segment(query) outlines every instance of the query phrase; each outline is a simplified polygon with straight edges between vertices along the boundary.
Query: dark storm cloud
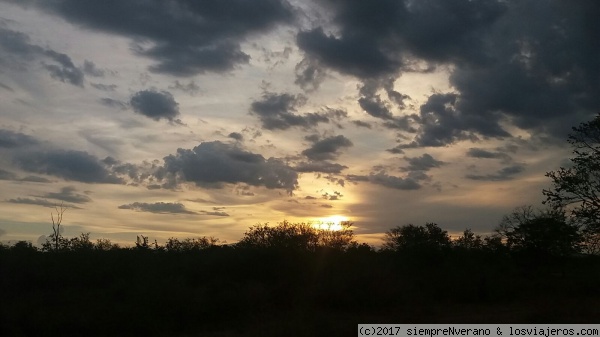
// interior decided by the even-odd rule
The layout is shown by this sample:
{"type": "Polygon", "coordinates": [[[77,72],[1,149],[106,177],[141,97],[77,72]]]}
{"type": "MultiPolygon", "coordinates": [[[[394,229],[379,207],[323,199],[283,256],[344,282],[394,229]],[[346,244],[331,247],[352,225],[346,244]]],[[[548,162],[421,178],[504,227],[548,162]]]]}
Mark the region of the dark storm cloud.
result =
{"type": "Polygon", "coordinates": [[[316,59],[320,63],[340,72],[362,78],[376,77],[396,72],[401,64],[394,55],[390,55],[385,52],[383,46],[378,45],[377,37],[364,34],[360,35],[345,35],[340,38],[325,33],[322,28],[318,28],[311,30],[298,33],[297,38],[297,45],[310,57],[316,59]]]}
{"type": "Polygon", "coordinates": [[[319,161],[336,159],[340,154],[341,149],[353,146],[353,143],[349,139],[342,135],[338,135],[325,138],[320,140],[314,141],[314,144],[309,148],[301,152],[303,155],[312,160],[319,161]]]}
{"type": "Polygon", "coordinates": [[[264,128],[270,130],[277,130],[275,129],[285,130],[295,126],[306,128],[315,126],[319,123],[325,123],[329,122],[329,117],[315,113],[307,113],[303,115],[294,114],[296,108],[302,106],[306,101],[306,97],[299,95],[294,95],[286,93],[278,94],[266,92],[259,101],[254,101],[251,105],[251,113],[258,116],[264,128]]]}
{"type": "Polygon", "coordinates": [[[406,157],[404,158],[410,165],[403,170],[412,171],[427,171],[433,168],[439,167],[444,164],[444,162],[436,160],[430,154],[425,153],[420,157],[412,157],[414,158],[406,157]]]}
{"type": "MultiPolygon", "coordinates": [[[[442,146],[463,140],[512,137],[501,125],[508,120],[519,127],[537,134],[563,139],[570,126],[590,118],[600,107],[600,43],[600,20],[600,2],[593,0],[570,1],[550,0],[493,0],[471,1],[460,0],[396,1],[346,1],[324,0],[319,2],[331,15],[336,32],[332,34],[319,27],[298,33],[297,44],[305,54],[306,63],[316,62],[320,65],[357,78],[366,86],[375,83],[374,87],[387,91],[387,99],[371,90],[370,94],[361,93],[359,104],[364,111],[377,118],[392,120],[392,102],[400,109],[406,108],[406,97],[385,87],[384,79],[422,68],[432,69],[438,65],[450,65],[450,84],[457,91],[452,93],[435,93],[421,108],[421,117],[413,120],[420,128],[411,147],[442,146]]],[[[386,122],[385,127],[403,129],[405,125],[386,122]]]]}
{"type": "Polygon", "coordinates": [[[116,184],[123,183],[123,180],[117,177],[107,169],[106,165],[97,158],[84,151],[60,150],[46,150],[44,151],[35,151],[19,153],[14,159],[15,163],[22,169],[29,172],[53,175],[67,180],[78,181],[88,183],[111,183],[116,184]]]}
{"type": "Polygon", "coordinates": [[[332,163],[327,161],[311,161],[309,162],[300,162],[293,168],[298,172],[305,172],[303,173],[312,172],[316,172],[334,174],[339,174],[343,170],[349,167],[336,163],[332,163]]]}
{"type": "Polygon", "coordinates": [[[136,211],[141,212],[147,212],[161,214],[197,214],[197,213],[187,210],[183,204],[179,203],[155,202],[157,203],[145,203],[135,202],[130,204],[126,204],[118,206],[119,209],[127,209],[136,211]]]}
{"type": "Polygon", "coordinates": [[[138,92],[131,97],[130,104],[134,111],[152,119],[158,121],[163,118],[173,122],[178,115],[179,117],[179,108],[178,104],[170,93],[165,91],[158,92],[151,90],[144,90],[138,92]]]}
{"type": "Polygon", "coordinates": [[[511,135],[501,128],[497,122],[496,118],[488,118],[484,115],[467,115],[458,109],[460,97],[452,92],[447,94],[433,94],[428,99],[420,108],[420,116],[419,120],[421,124],[414,141],[410,144],[398,147],[397,149],[419,147],[439,147],[448,145],[457,141],[466,140],[475,141],[479,139],[478,134],[488,137],[494,137],[498,138],[509,137],[511,135]]]}
{"type": "Polygon", "coordinates": [[[45,207],[54,208],[62,205],[63,207],[71,209],[81,209],[81,208],[74,205],[54,202],[45,199],[33,198],[13,198],[15,199],[10,199],[6,200],[7,202],[19,204],[36,205],[45,207]]]}
{"type": "Polygon", "coordinates": [[[227,144],[217,141],[205,142],[192,149],[178,149],[176,154],[165,157],[163,171],[168,186],[175,186],[179,183],[188,182],[207,187],[221,188],[224,183],[244,183],[254,186],[263,186],[270,189],[280,188],[291,192],[296,188],[298,175],[296,171],[278,159],[272,158],[266,159],[261,155],[245,151],[235,145],[227,144]]]}
{"type": "Polygon", "coordinates": [[[481,62],[486,58],[483,52],[488,30],[506,9],[502,2],[493,0],[480,1],[448,0],[416,1],[400,1],[390,0],[373,2],[356,0],[348,1],[327,0],[318,2],[333,13],[333,22],[339,29],[338,36],[326,35],[321,28],[300,32],[297,37],[297,44],[307,55],[340,72],[364,79],[393,75],[408,65],[402,62],[403,57],[415,56],[430,62],[441,62],[460,61],[481,62]]]}
{"type": "Polygon", "coordinates": [[[494,174],[481,175],[473,174],[469,174],[464,177],[471,180],[488,181],[501,181],[512,180],[515,175],[524,171],[525,167],[519,164],[509,166],[505,167],[499,170],[494,174]]]}
{"type": "Polygon", "coordinates": [[[283,0],[264,0],[248,1],[242,0],[214,1],[188,1],[184,0],[170,1],[155,0],[125,1],[61,0],[53,1],[9,1],[26,6],[33,5],[44,11],[57,15],[74,24],[128,37],[135,41],[145,41],[134,46],[134,50],[139,54],[154,59],[158,63],[152,66],[150,70],[180,76],[191,76],[208,71],[218,72],[232,70],[236,65],[248,63],[249,56],[240,49],[240,44],[248,35],[266,32],[277,25],[291,22],[294,16],[292,7],[283,0]]]}
{"type": "Polygon", "coordinates": [[[76,193],[76,188],[72,186],[68,186],[61,188],[60,192],[50,192],[38,197],[53,199],[74,203],[86,203],[92,201],[87,195],[76,193]]]}
{"type": "Polygon", "coordinates": [[[32,137],[25,134],[4,129],[0,129],[0,148],[15,148],[25,146],[38,144],[39,141],[32,137]]]}
{"type": "Polygon", "coordinates": [[[30,44],[30,37],[26,34],[8,29],[0,25],[0,64],[9,67],[20,69],[27,68],[27,63],[36,60],[40,61],[42,65],[49,73],[51,77],[62,82],[82,87],[84,82],[84,74],[82,70],[76,66],[68,55],[44,48],[34,44],[30,44]]]}
{"type": "Polygon", "coordinates": [[[404,190],[416,190],[421,188],[421,185],[414,178],[408,177],[403,178],[401,177],[391,176],[381,171],[382,172],[372,173],[369,175],[347,175],[346,178],[348,181],[355,182],[369,182],[373,184],[379,185],[390,188],[404,190]]]}
{"type": "Polygon", "coordinates": [[[600,105],[600,98],[597,94],[600,90],[600,44],[600,31],[598,18],[600,14],[600,3],[596,1],[550,1],[530,0],[511,3],[509,12],[498,22],[497,27],[500,32],[495,32],[489,51],[494,57],[493,61],[485,67],[459,66],[450,78],[452,84],[464,98],[460,107],[465,113],[471,115],[484,113],[488,115],[494,111],[503,111],[519,127],[539,133],[544,133],[562,138],[571,126],[595,113],[600,105]]]}

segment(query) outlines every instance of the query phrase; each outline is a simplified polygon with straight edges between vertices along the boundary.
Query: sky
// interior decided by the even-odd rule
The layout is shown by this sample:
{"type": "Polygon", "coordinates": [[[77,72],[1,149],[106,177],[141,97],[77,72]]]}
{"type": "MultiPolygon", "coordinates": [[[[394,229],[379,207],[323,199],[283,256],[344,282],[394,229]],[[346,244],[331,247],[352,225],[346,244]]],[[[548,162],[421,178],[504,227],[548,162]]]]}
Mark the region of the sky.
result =
{"type": "Polygon", "coordinates": [[[592,119],[600,109],[600,0],[385,0],[375,1],[353,0],[145,0],[125,1],[59,0],[0,0],[0,241],[43,241],[52,231],[51,214],[57,204],[66,207],[63,223],[65,237],[90,232],[92,239],[103,238],[131,246],[139,234],[163,242],[168,238],[212,236],[234,244],[250,226],[262,223],[350,220],[359,241],[379,245],[384,232],[396,226],[434,222],[454,236],[468,228],[479,234],[490,233],[504,215],[521,205],[541,206],[542,190],[552,185],[545,173],[568,165],[571,154],[566,138],[572,127],[592,119]]]}

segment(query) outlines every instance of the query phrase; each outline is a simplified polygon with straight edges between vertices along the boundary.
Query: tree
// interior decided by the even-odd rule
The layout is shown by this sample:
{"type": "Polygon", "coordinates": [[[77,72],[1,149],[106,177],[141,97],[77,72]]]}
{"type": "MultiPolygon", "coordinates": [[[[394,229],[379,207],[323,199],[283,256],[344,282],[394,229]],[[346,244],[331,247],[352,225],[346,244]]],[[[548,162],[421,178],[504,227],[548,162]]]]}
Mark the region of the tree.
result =
{"type": "Polygon", "coordinates": [[[465,229],[462,236],[453,242],[454,246],[459,248],[466,249],[481,249],[484,244],[481,236],[474,234],[471,229],[465,229]]]}
{"type": "Polygon", "coordinates": [[[211,248],[217,246],[220,240],[211,236],[210,238],[205,236],[197,239],[192,239],[188,238],[181,240],[174,238],[169,238],[165,245],[165,249],[169,252],[180,252],[199,251],[211,248]]]}
{"type": "Polygon", "coordinates": [[[417,226],[410,224],[402,226],[398,226],[385,233],[383,248],[388,250],[399,251],[415,250],[430,251],[437,251],[450,246],[451,242],[447,232],[443,230],[435,223],[426,223],[426,226],[417,226]]]}
{"type": "Polygon", "coordinates": [[[325,227],[321,226],[317,229],[318,243],[319,246],[342,251],[346,250],[350,247],[358,244],[354,239],[354,235],[353,230],[351,230],[353,223],[349,221],[343,221],[337,226],[333,223],[326,224],[325,227]],[[338,226],[340,228],[333,228],[338,226]]]}
{"type": "Polygon", "coordinates": [[[82,233],[79,237],[71,238],[69,241],[69,248],[70,250],[79,251],[90,251],[94,249],[94,245],[90,240],[90,234],[89,232],[87,233],[82,233]]]}
{"type": "Polygon", "coordinates": [[[95,243],[94,248],[95,250],[104,251],[117,250],[121,248],[118,244],[114,244],[108,239],[101,238],[96,240],[96,245],[95,243]]]}
{"type": "Polygon", "coordinates": [[[51,212],[52,227],[53,231],[49,238],[46,242],[42,244],[42,251],[49,251],[53,250],[55,251],[64,250],[69,248],[70,244],[69,240],[62,236],[62,226],[63,214],[68,209],[61,204],[60,206],[55,206],[56,214],[56,219],[53,212],[51,212]]]}
{"type": "Polygon", "coordinates": [[[508,248],[514,251],[542,254],[557,256],[565,256],[580,251],[581,236],[578,225],[570,222],[563,210],[553,210],[553,209],[541,211],[535,209],[531,206],[522,206],[516,208],[512,213],[504,216],[496,230],[499,236],[505,241],[508,248]]]}
{"type": "Polygon", "coordinates": [[[549,204],[556,210],[567,207],[576,220],[585,226],[587,231],[598,233],[600,229],[600,114],[591,121],[583,123],[578,127],[573,127],[574,133],[569,135],[568,141],[574,149],[573,152],[575,157],[570,159],[572,167],[566,168],[562,167],[557,171],[546,172],[546,176],[552,179],[553,188],[548,190],[542,190],[547,199],[543,202],[549,204]]]}
{"type": "Polygon", "coordinates": [[[312,225],[305,223],[291,223],[287,221],[283,221],[276,226],[270,226],[266,223],[262,225],[258,224],[251,228],[245,233],[243,238],[236,244],[237,247],[248,248],[271,248],[310,251],[314,251],[318,245],[319,239],[318,235],[315,229],[312,225]]]}
{"type": "Polygon", "coordinates": [[[309,223],[291,223],[287,221],[283,221],[276,226],[270,226],[267,224],[259,224],[249,228],[242,239],[235,246],[245,248],[259,248],[282,249],[297,251],[315,251],[319,248],[325,248],[342,251],[346,250],[354,244],[354,234],[351,229],[352,223],[348,221],[340,223],[340,228],[335,228],[333,224],[327,224],[318,228],[309,223]]]}

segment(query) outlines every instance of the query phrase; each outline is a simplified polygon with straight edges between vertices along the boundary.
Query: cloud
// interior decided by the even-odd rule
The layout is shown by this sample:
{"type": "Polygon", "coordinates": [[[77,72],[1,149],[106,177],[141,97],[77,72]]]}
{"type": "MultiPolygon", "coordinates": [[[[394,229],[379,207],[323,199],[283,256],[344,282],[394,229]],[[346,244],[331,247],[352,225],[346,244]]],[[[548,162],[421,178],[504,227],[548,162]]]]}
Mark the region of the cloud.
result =
{"type": "Polygon", "coordinates": [[[315,126],[319,123],[325,123],[329,122],[329,117],[315,113],[307,113],[303,115],[298,115],[293,113],[297,107],[301,106],[306,103],[306,98],[302,95],[292,95],[287,93],[279,94],[265,92],[261,100],[252,102],[250,110],[252,114],[258,116],[264,128],[270,130],[285,130],[295,126],[306,128],[315,126]]]}
{"type": "Polygon", "coordinates": [[[241,50],[240,44],[247,36],[268,31],[279,24],[286,24],[294,19],[294,10],[287,2],[275,0],[259,0],[253,1],[235,0],[214,2],[182,1],[143,1],[134,3],[124,2],[102,2],[71,0],[59,0],[50,2],[40,1],[24,1],[16,3],[25,7],[34,6],[48,13],[55,14],[76,25],[127,37],[135,41],[145,41],[134,44],[134,49],[137,54],[153,59],[156,63],[150,67],[151,71],[180,76],[191,76],[208,71],[217,72],[229,71],[237,65],[247,63],[250,57],[241,50]]]}
{"type": "Polygon", "coordinates": [[[116,90],[117,86],[118,85],[112,84],[108,85],[99,83],[90,83],[91,86],[96,89],[107,92],[111,92],[116,90]]]}
{"type": "Polygon", "coordinates": [[[369,182],[391,188],[403,190],[414,190],[422,188],[418,182],[411,178],[405,178],[387,175],[385,172],[380,172],[378,173],[369,175],[369,182]]]}
{"type": "Polygon", "coordinates": [[[17,154],[14,160],[17,165],[22,169],[29,172],[52,175],[68,180],[90,183],[100,183],[119,184],[124,182],[107,169],[106,165],[97,158],[84,151],[62,150],[46,150],[44,151],[30,151],[17,154]]]}
{"type": "Polygon", "coordinates": [[[598,79],[600,52],[596,42],[600,37],[596,19],[600,14],[600,4],[596,1],[525,0],[521,1],[486,0],[478,1],[446,0],[416,1],[341,1],[325,0],[318,3],[331,21],[322,23],[323,26],[297,33],[297,45],[305,54],[304,64],[314,65],[358,78],[366,86],[386,90],[387,99],[372,89],[368,95],[360,88],[359,106],[371,116],[385,120],[384,126],[413,132],[406,127],[413,127],[419,131],[410,147],[443,146],[466,140],[512,137],[503,126],[509,121],[518,127],[534,134],[563,139],[572,124],[591,119],[600,104],[600,83],[598,79]],[[421,108],[420,116],[407,125],[406,120],[393,121],[393,105],[402,110],[408,97],[385,86],[386,80],[397,78],[407,72],[431,71],[440,65],[449,70],[450,86],[456,91],[445,93],[435,92],[421,108]],[[322,27],[336,27],[332,33],[322,27]]]}
{"type": "Polygon", "coordinates": [[[145,203],[135,202],[130,204],[126,204],[118,206],[119,209],[126,209],[133,210],[141,212],[147,212],[161,214],[197,214],[197,213],[187,210],[183,204],[179,203],[158,202],[154,203],[145,203]]]}
{"type": "Polygon", "coordinates": [[[194,95],[200,92],[200,87],[194,82],[196,81],[190,81],[189,83],[185,84],[180,83],[179,80],[176,80],[173,86],[170,86],[169,89],[173,89],[180,90],[189,94],[193,96],[194,95]]]}
{"type": "Polygon", "coordinates": [[[414,178],[409,177],[403,178],[401,177],[391,176],[382,171],[376,173],[372,173],[369,175],[347,175],[346,178],[348,181],[355,182],[370,182],[370,183],[394,189],[405,190],[416,190],[422,187],[414,178]]]}
{"type": "Polygon", "coordinates": [[[178,104],[170,93],[165,91],[158,92],[151,90],[144,90],[138,92],[131,97],[130,104],[134,111],[152,119],[158,121],[163,118],[173,122],[175,118],[179,116],[179,109],[178,104]]]}
{"type": "Polygon", "coordinates": [[[121,101],[110,98],[100,98],[99,100],[101,104],[111,108],[113,108],[122,110],[126,110],[129,106],[130,105],[126,103],[121,101]]]}
{"type": "Polygon", "coordinates": [[[497,151],[489,151],[484,149],[478,148],[471,148],[467,151],[466,155],[467,157],[487,159],[500,159],[504,162],[507,163],[511,161],[512,161],[512,157],[509,155],[503,152],[497,151]]]}
{"type": "MultiPolygon", "coordinates": [[[[376,77],[396,72],[396,70],[401,64],[396,56],[388,54],[383,47],[378,45],[379,40],[376,36],[364,34],[345,34],[338,38],[332,35],[327,35],[321,27],[312,30],[299,32],[297,36],[297,45],[311,58],[316,59],[319,63],[327,66],[340,72],[362,78],[376,77]]],[[[384,9],[380,8],[377,10],[381,11],[384,9]]]]}
{"type": "Polygon", "coordinates": [[[34,145],[39,143],[39,141],[33,137],[20,133],[4,129],[0,129],[0,148],[14,148],[21,147],[29,145],[34,145]]]}
{"type": "Polygon", "coordinates": [[[298,162],[294,168],[298,172],[317,172],[333,174],[339,174],[343,170],[349,167],[336,163],[332,163],[327,161],[312,161],[308,162],[298,162]]]}
{"type": "Polygon", "coordinates": [[[45,50],[43,54],[49,58],[53,60],[59,64],[47,64],[43,62],[44,67],[48,70],[52,78],[56,79],[62,82],[67,83],[78,86],[83,87],[84,79],[84,74],[82,70],[76,67],[68,55],[61,53],[56,52],[52,50],[45,50]]]}
{"type": "Polygon", "coordinates": [[[410,171],[427,171],[433,168],[443,166],[444,162],[436,160],[429,154],[425,153],[420,157],[412,157],[414,158],[406,157],[404,158],[410,165],[403,170],[410,171]]]}
{"type": "Polygon", "coordinates": [[[223,217],[227,217],[230,216],[229,214],[223,211],[223,207],[213,207],[213,211],[200,211],[200,213],[207,215],[223,217]]]}
{"type": "Polygon", "coordinates": [[[7,202],[19,204],[35,205],[40,206],[52,208],[54,208],[62,205],[64,208],[77,209],[81,209],[81,208],[74,205],[69,204],[65,204],[49,201],[45,199],[31,198],[17,198],[13,199],[10,199],[6,200],[7,202]]]}
{"type": "Polygon", "coordinates": [[[49,73],[51,77],[60,81],[71,84],[76,86],[83,87],[84,79],[84,73],[80,68],[76,67],[71,59],[68,55],[49,49],[43,48],[37,45],[30,43],[30,39],[28,35],[24,33],[8,29],[0,25],[0,63],[7,67],[19,69],[27,68],[28,62],[38,60],[49,73]]]}
{"type": "Polygon", "coordinates": [[[72,186],[68,186],[61,188],[60,192],[51,192],[38,196],[40,197],[60,200],[73,203],[87,203],[93,200],[86,195],[75,193],[76,188],[72,186]]]}
{"type": "Polygon", "coordinates": [[[96,67],[95,63],[92,63],[94,62],[88,60],[84,60],[83,71],[85,74],[90,76],[97,77],[104,77],[105,73],[105,71],[96,67]]]}
{"type": "Polygon", "coordinates": [[[312,92],[318,90],[321,84],[326,78],[326,72],[319,64],[315,59],[305,58],[297,64],[295,68],[295,72],[296,78],[294,83],[301,87],[305,92],[312,92]]]}
{"type": "Polygon", "coordinates": [[[241,133],[235,132],[233,132],[229,134],[228,137],[236,140],[237,141],[242,141],[244,137],[243,136],[241,133]]]}
{"type": "Polygon", "coordinates": [[[494,174],[480,175],[472,174],[468,174],[464,177],[471,180],[486,181],[503,181],[512,180],[515,175],[524,171],[525,167],[520,164],[510,165],[499,170],[494,174]]]}
{"type": "Polygon", "coordinates": [[[597,77],[600,67],[597,61],[600,57],[600,50],[595,43],[600,37],[596,18],[600,15],[600,4],[594,1],[563,2],[559,1],[529,1],[509,3],[508,9],[495,26],[500,33],[495,31],[486,49],[488,54],[495,56],[485,67],[467,66],[458,67],[450,77],[451,83],[464,97],[459,108],[469,116],[481,115],[497,123],[501,116],[493,112],[501,111],[518,127],[534,132],[562,138],[569,130],[570,126],[596,113],[600,100],[597,94],[600,90],[600,82],[597,77]],[[527,25],[518,24],[527,21],[527,25]]]}
{"type": "Polygon", "coordinates": [[[174,186],[183,182],[190,182],[200,186],[219,188],[225,183],[244,183],[254,186],[263,186],[270,189],[275,189],[279,188],[291,191],[296,188],[298,175],[296,171],[279,160],[274,158],[265,159],[262,155],[242,150],[236,145],[227,144],[217,141],[205,142],[192,149],[178,149],[176,154],[170,155],[164,158],[164,165],[160,171],[166,175],[163,179],[168,180],[169,185],[174,186]]]}
{"type": "Polygon", "coordinates": [[[0,88],[1,88],[7,91],[14,92],[14,89],[11,87],[7,85],[0,82],[0,88]]]}
{"type": "Polygon", "coordinates": [[[373,128],[372,127],[372,125],[370,123],[359,120],[355,120],[351,122],[357,126],[357,127],[361,127],[369,129],[373,128]]]}
{"type": "Polygon", "coordinates": [[[336,158],[340,155],[339,151],[340,149],[353,146],[353,143],[349,139],[342,135],[338,135],[325,138],[320,140],[314,141],[313,145],[301,153],[311,160],[321,161],[322,160],[331,160],[336,158]]]}
{"type": "Polygon", "coordinates": [[[0,180],[15,180],[17,179],[17,175],[12,172],[1,169],[0,170],[0,180]]]}
{"type": "Polygon", "coordinates": [[[30,175],[18,180],[21,181],[28,182],[43,183],[51,183],[52,181],[46,178],[41,177],[37,176],[30,175]]]}

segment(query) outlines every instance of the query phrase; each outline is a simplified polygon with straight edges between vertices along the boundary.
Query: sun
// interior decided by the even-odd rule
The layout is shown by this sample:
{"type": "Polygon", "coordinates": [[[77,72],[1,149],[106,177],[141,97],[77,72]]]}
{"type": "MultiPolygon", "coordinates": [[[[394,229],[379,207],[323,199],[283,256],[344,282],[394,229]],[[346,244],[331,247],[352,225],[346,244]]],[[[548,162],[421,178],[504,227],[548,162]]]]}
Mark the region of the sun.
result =
{"type": "Polygon", "coordinates": [[[344,229],[343,225],[341,224],[350,220],[347,217],[339,215],[331,215],[333,216],[318,218],[315,223],[314,226],[319,229],[326,229],[334,231],[336,231],[344,229]]]}

